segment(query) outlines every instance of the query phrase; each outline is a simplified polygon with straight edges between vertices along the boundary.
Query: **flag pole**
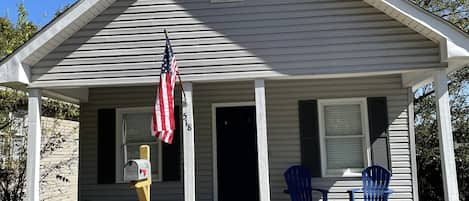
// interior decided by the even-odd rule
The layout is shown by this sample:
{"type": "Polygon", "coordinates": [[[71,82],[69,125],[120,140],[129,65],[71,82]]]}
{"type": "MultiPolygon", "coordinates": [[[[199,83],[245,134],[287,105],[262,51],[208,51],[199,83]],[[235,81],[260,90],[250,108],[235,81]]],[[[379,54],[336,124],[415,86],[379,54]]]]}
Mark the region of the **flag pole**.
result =
{"type": "Polygon", "coordinates": [[[177,72],[177,74],[180,84],[180,88],[181,88],[184,100],[185,103],[186,101],[186,96],[184,88],[182,82],[182,80],[181,80],[179,72],[177,72]]]}
{"type": "MultiPolygon", "coordinates": [[[[180,86],[182,93],[184,101],[185,104],[186,100],[186,96],[184,88],[182,82],[179,71],[176,72],[180,83],[180,86]]],[[[167,30],[165,28],[164,30],[165,36],[167,40],[169,39],[167,30]]]]}

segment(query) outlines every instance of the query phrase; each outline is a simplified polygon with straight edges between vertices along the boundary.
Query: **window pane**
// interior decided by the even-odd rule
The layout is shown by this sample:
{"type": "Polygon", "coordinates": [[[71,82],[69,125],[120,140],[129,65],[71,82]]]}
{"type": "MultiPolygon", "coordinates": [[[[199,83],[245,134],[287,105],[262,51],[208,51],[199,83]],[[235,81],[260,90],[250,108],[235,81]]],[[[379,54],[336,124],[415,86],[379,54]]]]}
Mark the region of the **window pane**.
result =
{"type": "Polygon", "coordinates": [[[151,119],[152,115],[149,111],[148,113],[131,113],[123,114],[123,119],[125,123],[126,135],[126,139],[127,143],[139,142],[156,141],[155,137],[151,136],[151,129],[150,131],[151,123],[151,119]]]}
{"type": "Polygon", "coordinates": [[[360,104],[355,104],[353,105],[332,105],[324,107],[325,124],[326,130],[326,136],[333,136],[356,135],[362,135],[361,116],[360,104]]]}
{"type": "MultiPolygon", "coordinates": [[[[150,144],[150,158],[152,173],[154,175],[159,175],[159,169],[157,165],[158,159],[158,148],[159,144],[150,144]]],[[[140,158],[139,149],[140,145],[127,145],[127,160],[134,159],[138,159],[140,158]]],[[[158,178],[152,178],[155,179],[160,179],[158,178]]]]}
{"type": "Polygon", "coordinates": [[[364,164],[362,138],[342,138],[338,139],[326,139],[327,169],[335,169],[356,168],[363,168],[364,164]]]}

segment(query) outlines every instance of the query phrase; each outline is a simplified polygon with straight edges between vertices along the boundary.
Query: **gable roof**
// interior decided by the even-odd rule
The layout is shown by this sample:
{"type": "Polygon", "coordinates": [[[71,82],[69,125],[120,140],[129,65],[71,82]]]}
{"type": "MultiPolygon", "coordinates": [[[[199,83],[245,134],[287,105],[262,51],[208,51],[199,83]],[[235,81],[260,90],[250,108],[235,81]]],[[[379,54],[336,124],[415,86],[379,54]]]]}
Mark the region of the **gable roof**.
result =
{"type": "MultiPolygon", "coordinates": [[[[36,63],[98,15],[116,1],[114,0],[80,0],[64,13],[49,24],[25,44],[12,54],[0,63],[0,84],[29,84],[30,80],[30,67],[36,63]]],[[[366,2],[407,26],[440,45],[441,53],[441,62],[447,62],[449,66],[448,72],[453,71],[464,65],[469,64],[469,35],[454,26],[448,22],[432,14],[405,0],[363,0],[366,2]]]]}

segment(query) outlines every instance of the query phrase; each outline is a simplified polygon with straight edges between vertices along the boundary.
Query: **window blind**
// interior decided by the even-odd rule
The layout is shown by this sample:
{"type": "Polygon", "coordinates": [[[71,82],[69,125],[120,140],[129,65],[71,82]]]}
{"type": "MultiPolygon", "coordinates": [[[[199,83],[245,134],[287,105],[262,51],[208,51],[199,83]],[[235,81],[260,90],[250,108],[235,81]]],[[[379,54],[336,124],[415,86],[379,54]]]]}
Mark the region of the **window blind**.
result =
{"type": "Polygon", "coordinates": [[[357,135],[362,135],[362,131],[361,112],[360,105],[355,104],[353,105],[329,105],[324,107],[325,116],[326,136],[336,136],[357,135]]]}
{"type": "Polygon", "coordinates": [[[128,113],[124,113],[122,117],[125,141],[124,148],[124,162],[133,159],[139,159],[140,157],[139,149],[140,145],[145,144],[149,145],[151,153],[150,153],[152,169],[152,173],[155,179],[159,180],[161,176],[159,168],[159,150],[160,142],[153,137],[150,133],[151,123],[151,112],[144,112],[134,113],[130,112],[128,113]]]}
{"type": "Polygon", "coordinates": [[[361,109],[359,104],[352,104],[348,105],[327,105],[324,107],[325,129],[326,145],[327,167],[329,169],[362,168],[364,163],[363,146],[363,134],[361,116],[361,109]]]}

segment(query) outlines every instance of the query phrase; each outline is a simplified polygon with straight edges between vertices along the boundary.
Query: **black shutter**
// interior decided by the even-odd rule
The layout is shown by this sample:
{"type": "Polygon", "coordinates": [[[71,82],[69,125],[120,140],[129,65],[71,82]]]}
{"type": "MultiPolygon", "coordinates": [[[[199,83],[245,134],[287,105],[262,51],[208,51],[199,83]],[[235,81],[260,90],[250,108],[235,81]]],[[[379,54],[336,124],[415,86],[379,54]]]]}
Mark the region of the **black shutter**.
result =
{"type": "Polygon", "coordinates": [[[321,164],[320,151],[319,128],[318,115],[317,100],[309,100],[307,101],[299,101],[299,118],[300,134],[301,156],[301,164],[306,167],[309,168],[313,177],[321,177],[321,164]]]}
{"type": "Polygon", "coordinates": [[[389,155],[388,134],[388,122],[387,101],[386,97],[374,97],[367,99],[368,111],[369,124],[370,138],[370,142],[372,150],[372,163],[375,165],[380,165],[390,170],[389,160],[389,155]]]}
{"type": "Polygon", "coordinates": [[[110,184],[115,183],[115,153],[116,131],[116,127],[115,123],[116,119],[115,109],[98,109],[98,118],[97,125],[98,129],[97,158],[97,180],[98,184],[110,184]]]}
{"type": "Polygon", "coordinates": [[[175,106],[175,118],[176,130],[174,131],[174,135],[172,144],[163,143],[163,157],[162,162],[163,170],[163,181],[179,181],[181,173],[180,169],[180,165],[181,131],[180,106],[175,106]]]}

